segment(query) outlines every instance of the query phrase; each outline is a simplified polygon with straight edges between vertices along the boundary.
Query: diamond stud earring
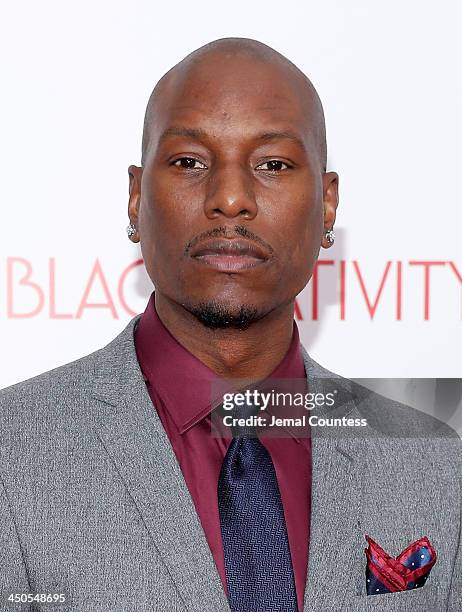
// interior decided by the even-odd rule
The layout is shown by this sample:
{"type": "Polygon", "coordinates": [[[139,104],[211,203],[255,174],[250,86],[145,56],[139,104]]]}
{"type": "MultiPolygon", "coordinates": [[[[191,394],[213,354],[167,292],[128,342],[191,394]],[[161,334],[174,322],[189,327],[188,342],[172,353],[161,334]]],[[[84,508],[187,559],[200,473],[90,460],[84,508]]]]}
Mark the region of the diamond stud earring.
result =
{"type": "Polygon", "coordinates": [[[126,231],[129,238],[131,238],[136,232],[136,227],[131,223],[126,227],[126,231]]]}
{"type": "Polygon", "coordinates": [[[335,239],[335,233],[333,229],[331,229],[325,232],[325,236],[327,240],[330,244],[333,244],[335,239]]]}

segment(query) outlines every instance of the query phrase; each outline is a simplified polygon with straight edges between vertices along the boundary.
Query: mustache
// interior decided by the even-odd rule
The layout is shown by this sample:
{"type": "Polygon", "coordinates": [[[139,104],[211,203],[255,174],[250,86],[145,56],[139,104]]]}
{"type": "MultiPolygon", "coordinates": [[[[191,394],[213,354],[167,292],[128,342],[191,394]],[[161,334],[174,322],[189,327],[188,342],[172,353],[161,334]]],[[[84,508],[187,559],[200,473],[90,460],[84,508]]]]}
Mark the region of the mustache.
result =
{"type": "Polygon", "coordinates": [[[270,255],[273,255],[274,250],[269,243],[268,243],[251,231],[246,227],[242,225],[237,225],[231,228],[224,226],[216,227],[201,233],[188,242],[184,250],[184,255],[188,255],[191,249],[198,243],[209,238],[215,238],[219,237],[224,238],[229,238],[243,237],[256,243],[265,248],[270,255]]]}

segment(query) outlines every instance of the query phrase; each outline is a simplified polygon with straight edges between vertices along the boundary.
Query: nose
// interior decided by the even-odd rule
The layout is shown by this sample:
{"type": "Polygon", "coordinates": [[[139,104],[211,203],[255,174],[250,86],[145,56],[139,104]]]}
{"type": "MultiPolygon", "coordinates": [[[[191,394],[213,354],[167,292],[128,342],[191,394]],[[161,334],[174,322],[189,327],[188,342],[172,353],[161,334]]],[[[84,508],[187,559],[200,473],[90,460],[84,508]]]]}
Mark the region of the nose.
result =
{"type": "Polygon", "coordinates": [[[250,172],[237,163],[229,163],[215,168],[208,181],[206,197],[204,207],[207,217],[212,219],[222,215],[228,218],[241,217],[247,219],[253,219],[257,213],[257,206],[254,191],[252,177],[250,172]]]}

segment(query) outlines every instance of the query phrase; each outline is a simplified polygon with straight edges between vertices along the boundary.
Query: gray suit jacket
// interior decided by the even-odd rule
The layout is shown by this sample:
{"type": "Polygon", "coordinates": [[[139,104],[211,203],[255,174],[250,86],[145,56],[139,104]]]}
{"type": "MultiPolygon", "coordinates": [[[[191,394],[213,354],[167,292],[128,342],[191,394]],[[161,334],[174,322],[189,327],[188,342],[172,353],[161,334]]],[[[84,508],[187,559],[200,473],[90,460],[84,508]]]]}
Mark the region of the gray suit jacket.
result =
{"type": "MultiPolygon", "coordinates": [[[[199,520],[170,443],[148,395],[135,354],[133,335],[136,316],[112,342],[89,356],[0,391],[0,610],[64,610],[83,612],[229,612],[228,604],[199,520]],[[16,593],[64,593],[67,600],[61,607],[30,604],[7,604],[7,596],[16,593]]],[[[452,430],[422,413],[383,398],[323,369],[303,351],[307,376],[314,390],[335,386],[344,397],[327,416],[367,417],[367,428],[313,427],[312,515],[308,572],[304,611],[462,611],[461,494],[461,441],[452,430]],[[419,537],[427,535],[439,555],[426,586],[409,592],[365,596],[365,534],[369,535],[393,556],[419,537]]]]}

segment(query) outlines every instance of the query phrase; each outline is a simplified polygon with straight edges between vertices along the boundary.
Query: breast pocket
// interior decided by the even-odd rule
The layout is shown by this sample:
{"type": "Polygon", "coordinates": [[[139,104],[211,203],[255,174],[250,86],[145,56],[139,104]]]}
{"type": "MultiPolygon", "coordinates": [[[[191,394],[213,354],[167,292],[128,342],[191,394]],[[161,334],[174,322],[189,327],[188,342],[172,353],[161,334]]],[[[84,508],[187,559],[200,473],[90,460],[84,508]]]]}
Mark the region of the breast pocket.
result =
{"type": "Polygon", "coordinates": [[[354,597],[352,603],[352,609],[357,612],[445,612],[447,603],[438,596],[438,589],[437,585],[428,585],[413,590],[369,596],[363,595],[354,597]]]}

